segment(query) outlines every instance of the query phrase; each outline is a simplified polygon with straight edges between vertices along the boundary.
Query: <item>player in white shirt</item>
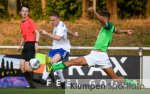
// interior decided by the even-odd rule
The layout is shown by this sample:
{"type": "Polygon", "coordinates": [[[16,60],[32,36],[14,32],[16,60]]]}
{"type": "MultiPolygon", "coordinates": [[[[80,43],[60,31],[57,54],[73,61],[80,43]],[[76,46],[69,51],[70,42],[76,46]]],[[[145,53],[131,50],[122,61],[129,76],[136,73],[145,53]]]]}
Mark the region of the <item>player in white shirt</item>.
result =
{"type": "MultiPolygon", "coordinates": [[[[70,41],[68,39],[67,35],[69,34],[76,37],[78,36],[78,33],[77,32],[73,32],[69,31],[65,24],[60,20],[60,17],[58,12],[54,11],[53,11],[50,16],[50,21],[54,27],[53,30],[53,34],[46,32],[48,31],[42,30],[42,34],[43,34],[53,39],[52,48],[48,54],[49,57],[51,57],[51,61],[49,61],[53,64],[54,64],[65,59],[66,58],[67,58],[70,52],[71,44],[70,46],[70,41]]],[[[64,88],[65,88],[65,80],[63,75],[62,70],[59,70],[55,71],[59,77],[61,82],[61,87],[64,88]]],[[[49,67],[45,67],[42,78],[42,80],[44,80],[46,84],[46,81],[50,73],[50,71],[49,67]]]]}

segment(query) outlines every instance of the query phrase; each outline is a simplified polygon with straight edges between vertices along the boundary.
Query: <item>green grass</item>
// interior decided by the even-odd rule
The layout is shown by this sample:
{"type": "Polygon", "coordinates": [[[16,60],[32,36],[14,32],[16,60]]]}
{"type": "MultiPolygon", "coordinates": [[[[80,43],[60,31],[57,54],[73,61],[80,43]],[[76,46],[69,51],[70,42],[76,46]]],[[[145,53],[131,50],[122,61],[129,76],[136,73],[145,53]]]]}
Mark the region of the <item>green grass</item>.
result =
{"type": "Polygon", "coordinates": [[[150,94],[150,89],[140,90],[123,90],[125,89],[121,90],[117,90],[119,89],[115,90],[106,90],[108,89],[104,90],[95,89],[91,91],[90,90],[86,90],[82,89],[83,90],[69,90],[65,91],[65,94],[150,94]]]}
{"type": "Polygon", "coordinates": [[[126,89],[117,90],[119,89],[115,90],[102,90],[96,89],[89,91],[91,90],[87,90],[81,89],[83,90],[79,90],[73,89],[75,90],[69,89],[66,90],[62,89],[0,89],[0,94],[150,94],[150,89],[138,90],[124,90],[126,89]]]}
{"type": "Polygon", "coordinates": [[[65,90],[63,89],[0,89],[0,94],[65,94],[65,90]]]}

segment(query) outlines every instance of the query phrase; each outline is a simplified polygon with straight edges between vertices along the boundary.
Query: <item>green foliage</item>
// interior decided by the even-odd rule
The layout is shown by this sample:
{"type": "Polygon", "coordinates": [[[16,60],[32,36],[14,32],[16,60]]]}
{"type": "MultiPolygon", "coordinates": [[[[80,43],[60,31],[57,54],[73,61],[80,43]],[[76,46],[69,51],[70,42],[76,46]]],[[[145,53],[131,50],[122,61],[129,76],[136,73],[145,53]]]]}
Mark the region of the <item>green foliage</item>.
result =
{"type": "Polygon", "coordinates": [[[58,0],[60,1],[56,0],[47,0],[47,14],[49,15],[51,11],[58,11],[60,14],[61,18],[68,19],[66,20],[73,19],[71,20],[79,18],[81,14],[81,9],[82,11],[81,6],[81,1],[83,0],[62,0],[64,1],[58,0]]]}
{"type": "Polygon", "coordinates": [[[97,3],[97,9],[100,10],[106,10],[106,4],[105,0],[98,0],[97,3]]]}
{"type": "Polygon", "coordinates": [[[117,4],[118,6],[118,14],[120,18],[124,18],[139,17],[144,17],[146,13],[146,6],[147,0],[118,0],[117,4]]]}
{"type": "Polygon", "coordinates": [[[0,18],[7,18],[8,13],[7,10],[7,0],[3,0],[1,1],[0,2],[0,18]]]}
{"type": "MultiPolygon", "coordinates": [[[[147,0],[117,0],[118,13],[118,17],[122,19],[125,18],[137,17],[135,18],[139,17],[145,17],[146,11],[146,6],[147,0]]],[[[98,2],[97,9],[102,10],[106,10],[106,4],[105,0],[98,0],[98,2]]]]}
{"type": "Polygon", "coordinates": [[[42,12],[41,4],[41,0],[20,0],[20,2],[21,4],[19,5],[28,5],[30,9],[30,16],[35,20],[41,19],[43,15],[42,12]]]}
{"type": "MultiPolygon", "coordinates": [[[[73,20],[77,19],[81,17],[82,9],[82,0],[46,0],[46,11],[45,16],[42,12],[41,4],[41,0],[17,0],[17,7],[18,15],[19,17],[19,12],[21,8],[21,5],[25,4],[29,5],[30,9],[30,16],[35,20],[41,19],[45,19],[48,20],[49,18],[49,14],[54,10],[59,12],[62,19],[67,20],[73,20]]],[[[146,11],[146,6],[147,0],[117,0],[118,12],[118,17],[122,19],[124,18],[139,17],[145,17],[146,11]]],[[[0,18],[8,18],[12,15],[8,16],[8,11],[7,6],[8,4],[8,0],[1,0],[0,3],[0,18]]],[[[105,0],[97,0],[97,9],[100,10],[106,9],[106,4],[105,0]]],[[[90,6],[92,6],[92,0],[90,3],[90,6]]]]}

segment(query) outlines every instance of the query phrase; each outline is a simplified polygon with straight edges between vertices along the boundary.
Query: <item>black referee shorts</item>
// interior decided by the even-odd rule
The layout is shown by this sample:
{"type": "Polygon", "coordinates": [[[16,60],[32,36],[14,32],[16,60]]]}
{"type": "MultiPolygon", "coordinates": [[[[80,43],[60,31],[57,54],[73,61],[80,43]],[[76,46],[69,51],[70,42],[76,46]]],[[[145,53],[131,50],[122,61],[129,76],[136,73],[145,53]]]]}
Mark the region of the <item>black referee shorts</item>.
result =
{"type": "Polygon", "coordinates": [[[22,59],[26,60],[24,61],[29,61],[30,59],[35,57],[35,42],[25,42],[22,52],[22,56],[21,54],[22,59]]]}

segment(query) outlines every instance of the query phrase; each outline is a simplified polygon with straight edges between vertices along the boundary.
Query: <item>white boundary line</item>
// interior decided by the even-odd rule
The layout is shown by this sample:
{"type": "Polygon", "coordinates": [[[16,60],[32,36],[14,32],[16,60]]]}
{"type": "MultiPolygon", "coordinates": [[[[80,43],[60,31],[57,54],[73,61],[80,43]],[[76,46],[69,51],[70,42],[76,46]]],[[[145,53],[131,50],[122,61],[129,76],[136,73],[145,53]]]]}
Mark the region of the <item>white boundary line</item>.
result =
{"type": "MultiPolygon", "coordinates": [[[[139,50],[139,48],[143,48],[143,50],[150,50],[150,47],[110,47],[107,49],[116,50],[139,50]]],[[[72,46],[71,49],[88,49],[86,50],[91,49],[94,47],[86,46],[72,46]]],[[[19,46],[0,46],[0,49],[15,49],[19,48],[19,46]]],[[[42,49],[50,49],[53,47],[51,46],[39,46],[41,50],[42,49]]]]}

